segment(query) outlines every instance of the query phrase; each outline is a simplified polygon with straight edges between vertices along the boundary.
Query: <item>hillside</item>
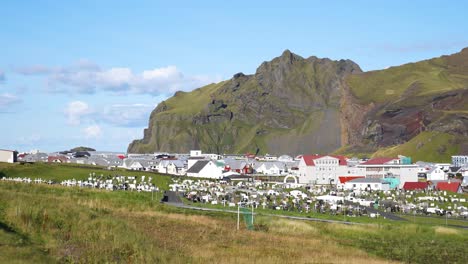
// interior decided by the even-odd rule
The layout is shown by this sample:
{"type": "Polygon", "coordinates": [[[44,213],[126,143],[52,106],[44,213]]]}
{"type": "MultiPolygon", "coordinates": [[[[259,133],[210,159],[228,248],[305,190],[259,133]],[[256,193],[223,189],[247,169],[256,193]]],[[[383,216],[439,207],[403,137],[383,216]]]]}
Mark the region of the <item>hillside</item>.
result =
{"type": "Polygon", "coordinates": [[[450,155],[468,152],[468,49],[464,49],[459,53],[382,70],[350,75],[346,80],[348,94],[344,98],[350,99],[342,103],[342,113],[343,127],[347,127],[345,145],[352,146],[355,152],[360,149],[370,151],[381,150],[374,156],[380,156],[384,154],[398,154],[416,156],[421,159],[434,160],[441,159],[448,160],[450,155]],[[421,131],[425,133],[419,137],[421,131]],[[384,152],[381,147],[387,148],[384,152]]]}
{"type": "MultiPolygon", "coordinates": [[[[172,97],[160,103],[151,114],[148,128],[144,132],[144,138],[131,143],[127,152],[152,152],[156,151],[185,152],[191,149],[201,149],[206,152],[225,153],[237,153],[252,152],[281,154],[318,153],[329,153],[339,149],[343,153],[372,153],[381,147],[389,148],[403,145],[424,131],[428,133],[442,133],[450,135],[450,142],[440,148],[438,157],[447,158],[450,154],[467,151],[468,125],[468,48],[455,54],[377,71],[363,72],[357,64],[349,60],[336,61],[314,57],[303,58],[287,50],[280,56],[271,61],[262,63],[253,75],[236,74],[229,80],[200,88],[188,93],[179,91],[172,97]],[[448,145],[461,145],[455,150],[448,145]]],[[[414,147],[401,147],[402,152],[418,152],[414,147]]],[[[426,142],[426,148],[433,143],[426,142]]]]}

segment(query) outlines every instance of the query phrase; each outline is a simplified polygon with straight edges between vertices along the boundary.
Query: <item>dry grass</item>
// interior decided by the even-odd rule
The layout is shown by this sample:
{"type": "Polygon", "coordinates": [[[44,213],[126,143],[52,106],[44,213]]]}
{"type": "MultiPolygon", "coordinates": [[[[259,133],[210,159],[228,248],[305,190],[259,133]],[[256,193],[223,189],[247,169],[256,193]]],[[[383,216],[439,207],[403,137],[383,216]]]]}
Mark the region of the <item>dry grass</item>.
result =
{"type": "Polygon", "coordinates": [[[436,228],[434,229],[437,234],[454,235],[458,235],[461,234],[460,231],[452,228],[450,228],[440,226],[438,227],[434,227],[436,228]]]}
{"type": "Polygon", "coordinates": [[[457,239],[463,245],[465,232],[455,236],[456,231],[448,228],[421,228],[416,225],[408,224],[394,227],[373,225],[347,225],[314,223],[266,217],[255,217],[257,231],[247,231],[243,225],[240,231],[236,231],[236,216],[228,214],[215,216],[187,214],[182,210],[176,210],[148,202],[146,197],[135,193],[130,196],[120,193],[110,193],[43,186],[28,186],[0,183],[0,223],[14,230],[17,234],[0,235],[0,259],[29,259],[35,256],[36,263],[57,261],[62,262],[85,262],[180,263],[378,263],[386,263],[390,262],[365,252],[394,259],[399,256],[401,260],[410,259],[410,251],[395,252],[396,256],[384,254],[390,249],[398,246],[400,251],[405,249],[406,238],[402,234],[412,236],[416,246],[423,242],[428,246],[441,246],[432,242],[443,238],[443,245],[447,244],[447,254],[452,254],[450,240],[457,239]],[[15,241],[23,234],[27,235],[29,242],[19,245],[15,241]],[[11,241],[5,244],[1,239],[11,241]]]}

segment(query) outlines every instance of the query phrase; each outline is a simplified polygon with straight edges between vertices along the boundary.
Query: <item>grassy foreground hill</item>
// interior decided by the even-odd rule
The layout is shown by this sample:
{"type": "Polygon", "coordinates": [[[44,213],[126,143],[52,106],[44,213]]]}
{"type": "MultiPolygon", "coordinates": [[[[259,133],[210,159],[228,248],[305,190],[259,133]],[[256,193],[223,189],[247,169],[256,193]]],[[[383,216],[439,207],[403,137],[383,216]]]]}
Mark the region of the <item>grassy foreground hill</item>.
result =
{"type": "MultiPolygon", "coordinates": [[[[430,224],[388,223],[353,225],[332,224],[290,220],[264,216],[255,216],[255,231],[249,231],[241,224],[241,231],[236,231],[236,215],[226,213],[193,211],[170,207],[151,200],[151,194],[134,192],[111,192],[99,190],[16,183],[0,181],[0,263],[61,263],[65,262],[118,263],[364,263],[391,263],[395,262],[418,263],[466,263],[468,259],[468,230],[443,227],[430,224]]],[[[73,178],[79,179],[87,177],[91,168],[63,165],[34,164],[36,171],[22,165],[0,164],[0,177],[30,177],[36,176],[58,180],[73,178]]],[[[156,183],[160,188],[167,188],[167,176],[161,175],[156,183]]],[[[124,172],[120,174],[135,175],[135,172],[124,172]]]]}
{"type": "MultiPolygon", "coordinates": [[[[251,152],[284,154],[315,153],[327,153],[339,150],[352,150],[356,153],[372,153],[383,147],[402,150],[404,155],[414,154],[406,147],[397,148],[407,143],[424,131],[449,134],[453,145],[460,145],[458,152],[468,152],[468,72],[468,48],[458,53],[377,71],[362,72],[357,64],[348,60],[335,61],[313,57],[303,58],[288,51],[271,61],[262,63],[253,75],[235,74],[232,79],[200,88],[190,92],[178,92],[172,97],[160,103],[152,113],[143,139],[131,142],[128,152],[152,152],[157,151],[186,152],[190,149],[201,149],[207,152],[224,153],[236,153],[251,152]]],[[[446,145],[445,150],[441,148],[436,156],[415,155],[427,160],[434,158],[448,159],[454,149],[446,145]]],[[[433,148],[438,148],[434,144],[425,142],[433,148]]]]}

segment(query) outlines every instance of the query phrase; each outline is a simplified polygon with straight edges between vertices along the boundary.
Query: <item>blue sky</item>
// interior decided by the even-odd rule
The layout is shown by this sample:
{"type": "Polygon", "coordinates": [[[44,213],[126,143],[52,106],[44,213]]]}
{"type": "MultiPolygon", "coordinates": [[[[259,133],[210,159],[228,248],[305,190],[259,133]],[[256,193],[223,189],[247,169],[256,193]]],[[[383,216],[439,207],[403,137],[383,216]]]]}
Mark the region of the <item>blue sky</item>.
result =
{"type": "Polygon", "coordinates": [[[6,1],[0,4],[0,121],[2,125],[0,136],[0,148],[15,149],[22,151],[37,149],[48,151],[64,150],[79,145],[91,146],[101,150],[125,151],[128,144],[133,138],[141,138],[151,110],[160,102],[178,90],[191,90],[202,85],[227,79],[237,72],[253,73],[262,62],[279,56],[286,48],[304,57],[313,56],[353,60],[365,70],[373,70],[457,52],[468,45],[468,4],[461,1],[377,1],[231,1],[149,1],[6,1]]]}

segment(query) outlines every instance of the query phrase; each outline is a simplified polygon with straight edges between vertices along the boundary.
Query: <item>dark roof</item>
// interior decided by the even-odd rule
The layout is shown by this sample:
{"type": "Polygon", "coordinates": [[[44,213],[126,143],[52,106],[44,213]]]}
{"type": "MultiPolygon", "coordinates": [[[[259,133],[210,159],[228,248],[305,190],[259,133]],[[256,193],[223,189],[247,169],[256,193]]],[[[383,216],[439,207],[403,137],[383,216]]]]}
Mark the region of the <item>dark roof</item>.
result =
{"type": "Polygon", "coordinates": [[[405,182],[403,186],[404,191],[405,190],[409,190],[426,189],[428,186],[427,182],[405,182]]]}
{"type": "Polygon", "coordinates": [[[198,173],[211,161],[203,160],[202,161],[198,161],[187,170],[187,173],[198,173]]]}
{"type": "Polygon", "coordinates": [[[459,171],[461,167],[450,167],[449,170],[449,172],[455,173],[459,171]]]}

